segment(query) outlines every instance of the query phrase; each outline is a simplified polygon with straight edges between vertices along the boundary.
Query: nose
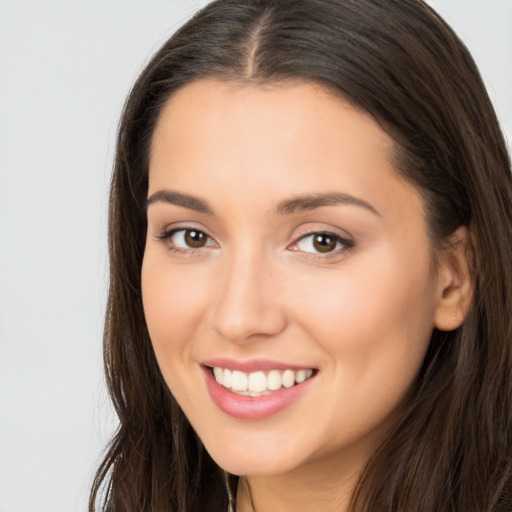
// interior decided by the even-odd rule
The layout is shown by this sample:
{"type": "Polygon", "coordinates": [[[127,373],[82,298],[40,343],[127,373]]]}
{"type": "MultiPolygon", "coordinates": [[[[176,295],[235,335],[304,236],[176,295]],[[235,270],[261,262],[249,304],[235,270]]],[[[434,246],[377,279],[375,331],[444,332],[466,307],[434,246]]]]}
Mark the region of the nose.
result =
{"type": "Polygon", "coordinates": [[[279,281],[278,274],[264,258],[246,252],[224,261],[218,277],[220,285],[217,292],[213,312],[213,329],[225,339],[234,343],[243,344],[255,339],[275,336],[284,330],[287,322],[284,305],[279,298],[279,281]]]}

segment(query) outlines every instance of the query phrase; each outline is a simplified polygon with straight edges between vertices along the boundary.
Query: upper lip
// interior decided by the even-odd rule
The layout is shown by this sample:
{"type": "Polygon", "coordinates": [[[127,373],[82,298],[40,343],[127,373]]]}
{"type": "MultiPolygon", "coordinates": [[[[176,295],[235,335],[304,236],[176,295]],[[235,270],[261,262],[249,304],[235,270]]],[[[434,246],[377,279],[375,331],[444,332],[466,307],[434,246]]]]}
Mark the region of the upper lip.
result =
{"type": "Polygon", "coordinates": [[[290,370],[310,369],[314,369],[312,366],[308,365],[295,364],[265,359],[238,360],[227,358],[216,358],[202,361],[201,364],[208,367],[219,367],[225,369],[241,371],[241,372],[250,373],[258,371],[283,370],[292,369],[290,370]]]}

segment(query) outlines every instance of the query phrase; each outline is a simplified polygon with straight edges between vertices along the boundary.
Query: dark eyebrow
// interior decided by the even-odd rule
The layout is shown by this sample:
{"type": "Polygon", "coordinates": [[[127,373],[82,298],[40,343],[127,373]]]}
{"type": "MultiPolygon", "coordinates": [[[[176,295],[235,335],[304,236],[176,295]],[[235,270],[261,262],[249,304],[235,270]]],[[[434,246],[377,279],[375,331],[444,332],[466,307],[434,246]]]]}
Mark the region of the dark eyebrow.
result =
{"type": "Polygon", "coordinates": [[[278,214],[283,215],[291,214],[297,211],[306,211],[325,206],[346,205],[352,205],[364,208],[369,211],[378,216],[380,216],[379,212],[372,206],[363,200],[344,193],[333,192],[329,193],[324,193],[299,196],[282,202],[278,205],[276,210],[278,214]]]}
{"type": "Polygon", "coordinates": [[[213,215],[213,211],[205,201],[191,195],[167,190],[159,190],[151,195],[146,201],[146,208],[157,202],[163,202],[168,203],[190,209],[202,213],[213,215]]]}
{"type": "MultiPolygon", "coordinates": [[[[315,194],[295,197],[279,203],[276,210],[278,215],[285,215],[300,211],[310,210],[324,206],[347,205],[355,205],[366,209],[378,216],[381,216],[370,204],[362,200],[347,194],[332,192],[331,193],[315,194]]],[[[191,195],[167,190],[159,190],[151,195],[146,201],[146,208],[157,202],[165,202],[193,210],[202,213],[213,215],[213,211],[207,203],[203,200],[191,195]]]]}

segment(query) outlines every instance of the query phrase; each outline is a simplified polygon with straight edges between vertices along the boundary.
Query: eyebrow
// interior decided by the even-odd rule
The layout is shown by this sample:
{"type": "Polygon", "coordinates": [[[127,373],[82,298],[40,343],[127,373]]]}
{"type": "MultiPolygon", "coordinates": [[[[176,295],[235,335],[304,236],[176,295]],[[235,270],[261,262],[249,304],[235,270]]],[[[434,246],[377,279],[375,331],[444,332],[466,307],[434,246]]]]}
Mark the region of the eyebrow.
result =
{"type": "Polygon", "coordinates": [[[299,211],[306,211],[326,206],[347,205],[351,205],[361,207],[380,217],[380,213],[370,204],[363,200],[344,193],[334,192],[325,193],[306,195],[297,197],[281,202],[277,208],[277,213],[281,215],[287,215],[299,211]]]}
{"type": "MultiPolygon", "coordinates": [[[[334,192],[328,193],[310,194],[289,199],[282,202],[277,205],[276,212],[279,215],[289,215],[299,211],[307,211],[326,206],[351,205],[361,207],[380,217],[379,212],[366,201],[344,193],[334,192]]],[[[213,211],[206,201],[191,195],[169,190],[159,190],[151,195],[146,201],[146,208],[158,202],[162,202],[171,204],[206,214],[213,215],[213,211]]]]}
{"type": "Polygon", "coordinates": [[[202,213],[212,215],[213,211],[207,203],[203,200],[191,195],[167,190],[159,190],[151,195],[146,201],[146,208],[158,202],[162,202],[171,204],[182,207],[202,213]]]}

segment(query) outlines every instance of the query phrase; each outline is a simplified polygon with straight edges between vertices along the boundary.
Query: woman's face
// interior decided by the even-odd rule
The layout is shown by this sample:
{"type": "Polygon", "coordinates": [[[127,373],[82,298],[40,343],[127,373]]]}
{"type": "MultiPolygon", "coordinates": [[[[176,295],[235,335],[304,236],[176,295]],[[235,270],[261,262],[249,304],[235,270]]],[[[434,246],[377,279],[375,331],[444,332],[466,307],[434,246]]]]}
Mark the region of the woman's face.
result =
{"type": "Polygon", "coordinates": [[[155,131],[150,158],[147,238],[142,271],[143,300],[147,323],[157,359],[166,382],[212,457],[229,472],[246,475],[273,475],[366,460],[387,429],[417,375],[434,328],[441,284],[432,263],[421,196],[399,176],[391,163],[392,141],[371,117],[315,85],[304,83],[263,87],[202,80],[182,88],[167,103],[155,131]]]}

